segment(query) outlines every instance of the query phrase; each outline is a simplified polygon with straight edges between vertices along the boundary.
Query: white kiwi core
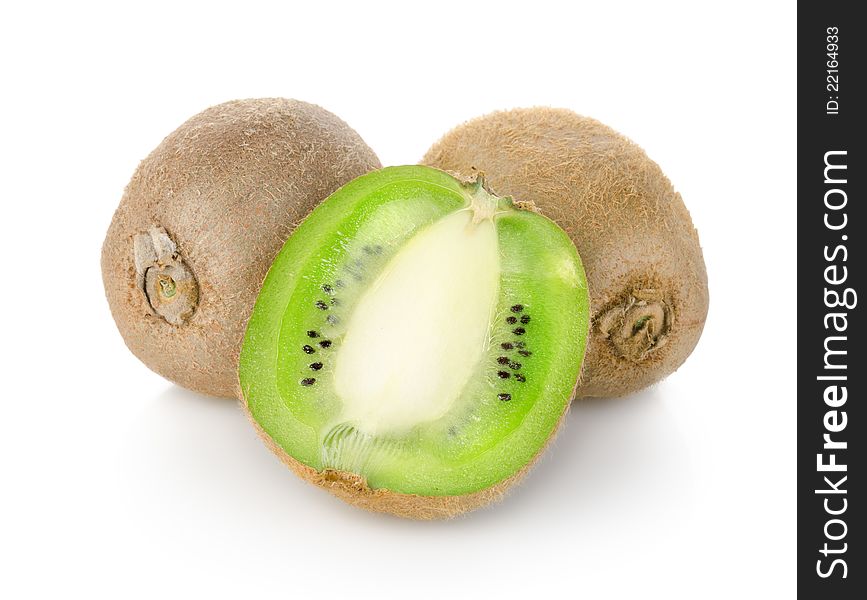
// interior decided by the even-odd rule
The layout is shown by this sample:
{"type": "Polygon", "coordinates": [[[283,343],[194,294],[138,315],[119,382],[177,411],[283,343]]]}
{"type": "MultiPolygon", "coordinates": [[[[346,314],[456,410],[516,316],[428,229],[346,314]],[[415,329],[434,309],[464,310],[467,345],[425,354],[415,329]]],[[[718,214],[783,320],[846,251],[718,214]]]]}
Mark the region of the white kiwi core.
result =
{"type": "Polygon", "coordinates": [[[421,231],[398,252],[362,296],[350,319],[345,337],[336,357],[334,378],[336,391],[343,403],[340,421],[350,422],[361,431],[371,435],[405,432],[417,424],[433,421],[447,413],[475,371],[488,348],[491,324],[499,292],[500,266],[497,234],[491,206],[475,206],[450,214],[421,231]]]}

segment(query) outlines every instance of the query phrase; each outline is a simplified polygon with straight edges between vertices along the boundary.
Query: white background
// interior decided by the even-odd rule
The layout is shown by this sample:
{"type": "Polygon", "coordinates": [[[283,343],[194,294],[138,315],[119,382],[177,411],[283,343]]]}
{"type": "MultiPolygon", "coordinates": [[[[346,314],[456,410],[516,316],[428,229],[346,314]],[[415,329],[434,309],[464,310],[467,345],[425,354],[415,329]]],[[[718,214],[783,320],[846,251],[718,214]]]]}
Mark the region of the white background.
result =
{"type": "Polygon", "coordinates": [[[793,2],[520,2],[352,3],[244,2],[184,7],[181,2],[6,4],[0,11],[2,221],[3,411],[0,421],[0,596],[7,598],[250,598],[381,597],[786,598],[795,596],[795,18],[793,2]],[[387,164],[415,163],[440,135],[461,121],[500,108],[549,103],[595,117],[633,138],[659,163],[682,193],[701,236],[710,279],[712,304],[703,339],[687,363],[659,386],[629,398],[576,404],[558,441],[530,477],[504,503],[451,522],[415,523],[361,512],[296,479],[259,442],[235,403],[191,394],[152,374],[127,351],[110,317],[101,282],[98,253],[113,211],[136,164],[176,126],[202,109],[227,99],[285,95],[321,104],[353,125],[387,164]]]}

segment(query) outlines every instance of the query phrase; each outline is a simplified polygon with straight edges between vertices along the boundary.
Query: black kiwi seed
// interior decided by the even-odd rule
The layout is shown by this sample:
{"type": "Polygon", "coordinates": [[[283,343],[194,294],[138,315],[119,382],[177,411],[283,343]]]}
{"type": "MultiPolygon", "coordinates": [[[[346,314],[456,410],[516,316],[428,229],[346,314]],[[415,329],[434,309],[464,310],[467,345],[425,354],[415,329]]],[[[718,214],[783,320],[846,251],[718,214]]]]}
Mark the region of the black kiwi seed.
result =
{"type": "Polygon", "coordinates": [[[333,292],[333,288],[328,284],[324,284],[320,287],[325,293],[330,294],[333,292]]]}
{"type": "Polygon", "coordinates": [[[522,364],[517,362],[511,362],[510,364],[509,362],[509,367],[513,370],[519,370],[522,366],[522,364]]]}
{"type": "Polygon", "coordinates": [[[518,353],[522,356],[527,357],[531,355],[532,354],[530,351],[526,350],[519,350],[518,353]]]}
{"type": "Polygon", "coordinates": [[[331,305],[335,306],[339,306],[340,304],[340,300],[337,298],[335,297],[331,299],[331,305]]]}
{"type": "Polygon", "coordinates": [[[302,386],[309,386],[313,385],[316,381],[316,379],[314,378],[305,378],[300,381],[302,386]]]}
{"type": "Polygon", "coordinates": [[[498,399],[502,401],[510,401],[511,399],[511,394],[507,393],[499,393],[498,395],[498,399]]]}
{"type": "Polygon", "coordinates": [[[339,322],[339,318],[332,314],[330,314],[326,317],[326,321],[330,324],[335,325],[339,322]]]}
{"type": "Polygon", "coordinates": [[[311,370],[317,371],[323,368],[323,363],[321,362],[314,362],[316,363],[311,363],[309,366],[311,370]]]}
{"type": "Polygon", "coordinates": [[[530,322],[530,316],[525,314],[520,319],[520,320],[522,324],[526,324],[530,322]]]}
{"type": "Polygon", "coordinates": [[[514,347],[512,343],[508,342],[503,342],[505,343],[501,343],[501,348],[506,350],[510,350],[514,347]]]}
{"type": "Polygon", "coordinates": [[[508,372],[504,371],[498,371],[497,375],[502,379],[507,379],[511,376],[510,375],[508,372]]]}
{"type": "Polygon", "coordinates": [[[510,316],[506,318],[506,322],[510,324],[514,324],[517,322],[517,318],[513,316],[510,316]]]}
{"type": "Polygon", "coordinates": [[[315,304],[316,307],[322,310],[328,310],[328,306],[325,302],[321,300],[317,300],[315,304]]]}
{"type": "Polygon", "coordinates": [[[307,354],[311,354],[315,352],[314,348],[312,346],[308,345],[303,345],[302,350],[307,354]]]}
{"type": "Polygon", "coordinates": [[[502,365],[508,364],[510,362],[509,361],[508,357],[502,356],[501,356],[497,358],[497,362],[502,365]]]}
{"type": "Polygon", "coordinates": [[[515,379],[520,382],[522,382],[522,383],[526,381],[526,377],[523,375],[519,373],[515,374],[515,379]]]}
{"type": "Polygon", "coordinates": [[[526,330],[522,327],[518,327],[514,329],[513,332],[516,335],[521,335],[525,334],[526,330]]]}
{"type": "Polygon", "coordinates": [[[521,312],[524,308],[524,306],[520,304],[517,304],[512,306],[510,310],[513,312],[517,313],[521,312]]]}
{"type": "Polygon", "coordinates": [[[332,344],[333,343],[329,340],[323,340],[319,342],[319,346],[322,348],[329,348],[332,344]]]}
{"type": "Polygon", "coordinates": [[[319,337],[319,333],[313,330],[308,330],[307,332],[307,336],[311,338],[315,338],[319,337]]]}

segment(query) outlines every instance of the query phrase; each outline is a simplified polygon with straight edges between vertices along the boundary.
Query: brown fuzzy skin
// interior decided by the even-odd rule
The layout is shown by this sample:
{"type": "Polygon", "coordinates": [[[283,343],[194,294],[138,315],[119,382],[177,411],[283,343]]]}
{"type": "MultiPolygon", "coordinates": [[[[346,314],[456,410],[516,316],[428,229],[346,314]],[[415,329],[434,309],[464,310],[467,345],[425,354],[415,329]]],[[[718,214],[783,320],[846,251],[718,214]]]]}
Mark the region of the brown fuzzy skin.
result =
{"type": "Polygon", "coordinates": [[[526,466],[510,477],[489,488],[472,493],[458,496],[425,496],[400,493],[385,489],[370,489],[363,477],[350,472],[327,469],[321,472],[293,458],[267,434],[251,414],[243,394],[238,391],[242,406],[249,420],[265,444],[290,470],[303,479],[327,491],[351,505],[373,512],[384,513],[411,520],[442,520],[452,518],[504,499],[509,488],[521,481],[535,464],[556,437],[564,422],[569,408],[567,404],[556,426],[543,447],[526,466]]]}
{"type": "Polygon", "coordinates": [[[175,383],[204,394],[236,398],[237,361],[245,327],[267,269],[294,227],[322,200],[351,179],[382,166],[376,156],[355,131],[335,115],[317,106],[295,100],[275,98],[232,101],[215,106],[193,117],[171,134],[140,164],[127,187],[111,223],[102,250],[102,270],[106,295],[118,328],[130,350],[151,369],[175,383]],[[165,284],[171,287],[161,302],[153,293],[165,284]],[[178,278],[176,287],[171,279],[159,281],[166,273],[178,278]],[[142,272],[145,267],[154,267],[146,277],[142,272]]]}
{"type": "Polygon", "coordinates": [[[675,371],[692,352],[702,332],[708,309],[707,275],[698,236],[685,205],[657,164],[650,160],[639,146],[601,123],[566,110],[539,107],[497,112],[469,121],[446,134],[425,156],[421,163],[466,176],[481,170],[494,193],[512,196],[515,200],[531,202],[569,234],[578,249],[586,271],[591,300],[591,332],[577,396],[619,396],[645,388],[675,371]]]}

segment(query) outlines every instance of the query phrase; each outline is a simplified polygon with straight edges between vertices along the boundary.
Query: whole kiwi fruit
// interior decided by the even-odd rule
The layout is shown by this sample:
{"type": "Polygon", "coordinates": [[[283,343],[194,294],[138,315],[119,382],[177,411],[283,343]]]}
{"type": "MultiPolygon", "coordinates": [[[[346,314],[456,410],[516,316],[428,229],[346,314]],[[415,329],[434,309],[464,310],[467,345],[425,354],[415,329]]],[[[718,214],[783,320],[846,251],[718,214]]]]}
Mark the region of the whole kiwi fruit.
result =
{"type": "Polygon", "coordinates": [[[569,234],[578,250],[586,270],[591,302],[591,331],[577,396],[607,397],[628,394],[655,383],[676,370],[694,349],[703,330],[708,308],[707,274],[697,233],[681,197],[658,166],[635,143],[600,122],[565,109],[536,107],[497,112],[471,120],[450,131],[425,154],[422,163],[466,176],[482,171],[490,188],[497,194],[511,195],[517,201],[531,202],[569,234]]]}
{"type": "Polygon", "coordinates": [[[375,154],[348,124],[323,108],[297,100],[270,98],[231,101],[209,108],[186,121],[141,162],[130,181],[111,222],[102,249],[101,265],[106,295],[117,326],[127,346],[146,365],[165,378],[197,392],[221,397],[237,397],[237,362],[245,327],[261,284],[274,257],[297,224],[322,200],[348,181],[381,166],[375,154]]]}

